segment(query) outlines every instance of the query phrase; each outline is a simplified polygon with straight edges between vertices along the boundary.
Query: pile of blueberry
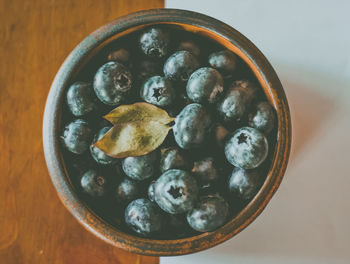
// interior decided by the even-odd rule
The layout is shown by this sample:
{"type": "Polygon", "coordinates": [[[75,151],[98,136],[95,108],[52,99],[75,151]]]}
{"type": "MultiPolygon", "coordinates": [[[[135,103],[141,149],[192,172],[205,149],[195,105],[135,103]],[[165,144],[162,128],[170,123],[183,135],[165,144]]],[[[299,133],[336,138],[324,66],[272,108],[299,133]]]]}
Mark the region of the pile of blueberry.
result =
{"type": "Polygon", "coordinates": [[[151,26],[124,37],[123,41],[115,42],[98,55],[98,59],[77,77],[67,89],[63,122],[65,126],[61,135],[64,157],[72,182],[82,199],[103,218],[127,232],[149,237],[172,239],[215,230],[236,215],[256,194],[264,181],[269,165],[269,159],[276,136],[276,116],[273,108],[267,101],[252,73],[236,54],[211,40],[170,26],[151,26]],[[117,106],[143,101],[161,107],[175,118],[173,129],[159,148],[143,156],[120,159],[112,158],[93,145],[113,126],[101,117],[117,106]]]}

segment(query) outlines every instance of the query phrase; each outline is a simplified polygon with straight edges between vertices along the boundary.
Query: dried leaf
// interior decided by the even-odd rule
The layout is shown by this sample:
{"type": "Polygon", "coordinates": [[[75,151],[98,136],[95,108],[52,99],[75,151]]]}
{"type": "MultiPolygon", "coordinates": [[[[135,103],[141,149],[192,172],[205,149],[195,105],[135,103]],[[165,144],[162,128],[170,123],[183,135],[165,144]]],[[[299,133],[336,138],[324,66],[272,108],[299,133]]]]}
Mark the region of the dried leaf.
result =
{"type": "Polygon", "coordinates": [[[115,126],[102,137],[95,145],[97,147],[106,153],[106,154],[115,158],[122,158],[132,156],[139,156],[144,155],[154,150],[162,144],[168,133],[171,128],[170,126],[154,121],[142,122],[144,121],[135,121],[137,122],[122,123],[115,126]]]}
{"type": "Polygon", "coordinates": [[[140,103],[135,103],[131,105],[123,105],[116,108],[103,117],[107,120],[114,124],[126,123],[139,121],[146,122],[153,120],[163,124],[167,124],[174,120],[174,118],[170,117],[166,111],[151,104],[142,102],[138,102],[140,103]]]}
{"type": "Polygon", "coordinates": [[[115,125],[111,130],[110,130],[97,142],[94,145],[110,156],[116,158],[122,158],[130,156],[139,156],[144,155],[154,150],[162,144],[171,128],[168,124],[174,120],[174,118],[170,117],[166,111],[153,105],[146,103],[137,103],[130,105],[123,105],[116,108],[104,117],[115,125]]]}

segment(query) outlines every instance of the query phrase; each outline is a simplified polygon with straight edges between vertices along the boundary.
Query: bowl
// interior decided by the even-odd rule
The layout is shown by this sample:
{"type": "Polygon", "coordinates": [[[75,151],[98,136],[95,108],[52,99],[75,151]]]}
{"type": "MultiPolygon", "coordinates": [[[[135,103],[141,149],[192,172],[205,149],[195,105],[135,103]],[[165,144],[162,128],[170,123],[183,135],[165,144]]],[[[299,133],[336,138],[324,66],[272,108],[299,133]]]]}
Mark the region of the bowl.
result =
{"type": "Polygon", "coordinates": [[[250,224],[264,209],[279,186],[287,166],[291,143],[291,124],[288,103],[281,83],[275,71],[262,53],[245,37],[236,30],[220,21],[205,15],[189,11],[173,9],[154,9],[133,13],[117,19],[108,24],[103,26],[84,39],[69,55],[59,70],[52,84],[46,103],[43,125],[43,141],[45,157],[50,176],[60,198],[65,206],[84,227],[98,237],[115,246],[139,254],[159,256],[189,254],[209,248],[221,243],[233,237],[250,224]],[[270,104],[275,108],[278,120],[276,141],[271,156],[271,160],[266,178],[260,190],[243,210],[223,226],[212,232],[208,232],[186,238],[170,240],[162,240],[143,238],[123,232],[103,219],[92,210],[79,198],[69,177],[67,169],[58,140],[61,129],[62,106],[66,88],[69,83],[94,55],[114,40],[151,24],[170,24],[181,27],[188,31],[211,38],[237,54],[248,66],[260,84],[270,104]]]}

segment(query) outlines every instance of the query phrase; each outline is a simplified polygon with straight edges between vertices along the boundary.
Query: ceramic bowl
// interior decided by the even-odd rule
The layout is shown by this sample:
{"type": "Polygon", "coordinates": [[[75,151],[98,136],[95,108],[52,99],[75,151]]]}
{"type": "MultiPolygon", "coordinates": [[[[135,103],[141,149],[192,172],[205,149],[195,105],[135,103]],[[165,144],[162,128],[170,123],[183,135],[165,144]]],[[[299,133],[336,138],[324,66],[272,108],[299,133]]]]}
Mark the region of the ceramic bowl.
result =
{"type": "Polygon", "coordinates": [[[53,82],[48,96],[44,115],[43,130],[43,142],[46,161],[52,181],[60,198],[65,206],[83,226],[98,237],[115,246],[135,253],[156,256],[188,254],[209,248],[221,243],[233,237],[250,224],[264,209],[279,186],[287,166],[291,143],[291,125],[288,104],[282,85],[276,73],[266,58],[252,42],[230,26],[220,21],[205,15],[184,10],[166,9],[157,9],[138,12],[117,19],[97,30],[83,40],[69,55],[59,70],[53,82]],[[58,139],[61,131],[61,125],[62,107],[66,89],[70,82],[89,60],[104,47],[114,40],[151,24],[171,24],[179,26],[187,30],[213,39],[236,53],[249,67],[262,87],[267,99],[275,109],[278,117],[277,134],[266,179],[258,193],[242,211],[223,226],[212,232],[208,232],[182,239],[168,240],[155,240],[131,235],[109,224],[87,206],[78,196],[69,177],[58,139]]]}

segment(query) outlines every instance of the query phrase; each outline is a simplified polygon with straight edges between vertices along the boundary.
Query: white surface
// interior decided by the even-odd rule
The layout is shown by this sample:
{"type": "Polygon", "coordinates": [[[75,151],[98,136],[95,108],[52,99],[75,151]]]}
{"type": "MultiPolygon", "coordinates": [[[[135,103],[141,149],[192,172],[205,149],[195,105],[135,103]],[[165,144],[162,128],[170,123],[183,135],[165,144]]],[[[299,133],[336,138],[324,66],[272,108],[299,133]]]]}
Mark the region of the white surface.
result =
{"type": "Polygon", "coordinates": [[[271,264],[290,263],[296,264],[313,263],[350,263],[350,85],[350,1],[274,1],[244,0],[239,1],[229,0],[218,1],[212,0],[166,0],[166,7],[187,9],[207,14],[228,23],[250,39],[267,57],[277,72],[284,86],[291,108],[293,131],[293,142],[290,162],[282,184],[266,209],[250,226],[234,238],[212,249],[186,256],[161,258],[161,264],[232,263],[267,263],[271,264]]]}

